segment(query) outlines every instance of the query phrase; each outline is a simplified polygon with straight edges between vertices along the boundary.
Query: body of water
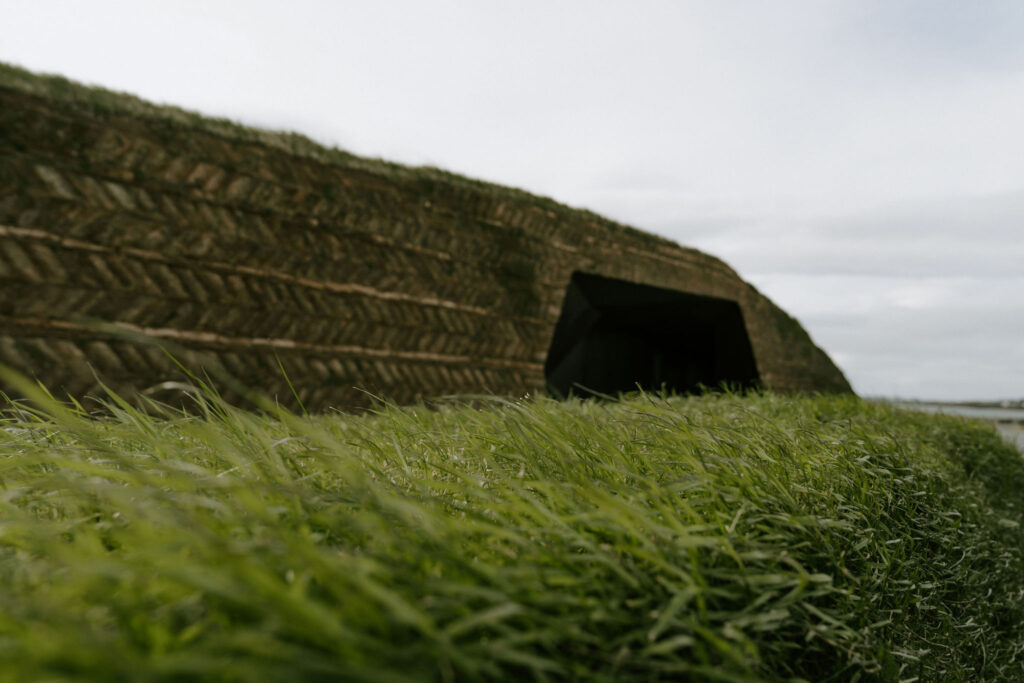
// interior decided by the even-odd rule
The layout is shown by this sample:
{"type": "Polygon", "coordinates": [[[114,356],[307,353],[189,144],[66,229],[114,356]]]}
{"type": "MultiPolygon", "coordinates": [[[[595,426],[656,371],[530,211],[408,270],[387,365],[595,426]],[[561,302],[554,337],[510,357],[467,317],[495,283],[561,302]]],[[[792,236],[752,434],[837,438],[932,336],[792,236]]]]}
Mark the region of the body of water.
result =
{"type": "Polygon", "coordinates": [[[1009,441],[1016,443],[1018,447],[1024,452],[1024,426],[1017,424],[1013,424],[997,423],[996,426],[1000,433],[1009,441]]]}
{"type": "Polygon", "coordinates": [[[901,401],[891,401],[892,405],[907,409],[933,413],[941,413],[991,421],[1005,438],[1016,445],[1024,452],[1024,409],[1020,408],[984,407],[979,406],[901,401]]]}

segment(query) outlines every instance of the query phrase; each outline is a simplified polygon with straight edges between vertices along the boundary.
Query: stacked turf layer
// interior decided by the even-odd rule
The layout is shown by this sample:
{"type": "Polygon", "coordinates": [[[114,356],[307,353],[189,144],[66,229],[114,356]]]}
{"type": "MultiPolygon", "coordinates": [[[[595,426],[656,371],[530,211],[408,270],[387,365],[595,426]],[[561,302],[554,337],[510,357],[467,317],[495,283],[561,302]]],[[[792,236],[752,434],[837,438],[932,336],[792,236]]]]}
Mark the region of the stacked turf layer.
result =
{"type": "Polygon", "coordinates": [[[787,400],[772,396],[667,399],[641,395],[616,403],[498,403],[488,408],[392,409],[365,416],[256,416],[205,399],[206,416],[151,418],[115,406],[112,418],[90,418],[49,405],[45,414],[11,413],[0,433],[0,679],[417,680],[472,680],[480,678],[762,680],[798,679],[999,680],[1023,676],[1024,620],[1020,491],[1024,489],[1024,463],[989,427],[957,419],[897,412],[848,397],[787,400]]]}
{"type": "MultiPolygon", "coordinates": [[[[167,402],[179,398],[169,382],[182,377],[162,346],[193,372],[231,378],[285,402],[293,400],[281,370],[291,378],[297,398],[310,410],[358,409],[371,403],[365,389],[403,404],[450,394],[536,395],[547,388],[546,364],[573,272],[733,302],[739,307],[761,385],[776,391],[851,391],[841,372],[795,321],[716,258],[588,213],[522,192],[423,168],[407,168],[319,147],[299,136],[250,129],[0,64],[0,362],[38,379],[56,393],[83,398],[107,386],[126,396],[149,391],[167,402]]],[[[715,339],[716,325],[688,325],[688,338],[715,339]]],[[[705,385],[732,379],[716,371],[705,385]]],[[[225,397],[242,402],[244,389],[225,397]]]]}

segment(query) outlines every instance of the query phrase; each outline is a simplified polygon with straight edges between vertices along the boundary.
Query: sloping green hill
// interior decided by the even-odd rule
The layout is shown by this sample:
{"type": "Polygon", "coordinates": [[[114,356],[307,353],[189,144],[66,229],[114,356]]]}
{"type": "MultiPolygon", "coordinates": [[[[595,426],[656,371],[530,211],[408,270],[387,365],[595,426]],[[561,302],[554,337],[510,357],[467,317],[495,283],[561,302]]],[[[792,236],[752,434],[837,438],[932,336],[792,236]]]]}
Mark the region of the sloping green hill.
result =
{"type": "Polygon", "coordinates": [[[256,415],[201,397],[201,416],[146,417],[115,403],[112,416],[97,420],[36,395],[43,408],[9,411],[0,438],[0,680],[657,680],[1021,680],[1024,643],[1023,459],[987,426],[958,419],[899,412],[846,397],[788,399],[767,395],[666,399],[641,394],[616,403],[496,402],[489,407],[390,408],[359,416],[256,415]]]}

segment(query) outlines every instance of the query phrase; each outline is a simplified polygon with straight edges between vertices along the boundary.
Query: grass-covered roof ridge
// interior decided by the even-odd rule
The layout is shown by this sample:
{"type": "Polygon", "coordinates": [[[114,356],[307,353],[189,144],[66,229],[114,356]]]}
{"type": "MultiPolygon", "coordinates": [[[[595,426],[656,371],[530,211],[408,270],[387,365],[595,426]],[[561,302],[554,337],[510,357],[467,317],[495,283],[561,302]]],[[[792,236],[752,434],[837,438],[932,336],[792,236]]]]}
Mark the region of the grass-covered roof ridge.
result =
{"type": "Polygon", "coordinates": [[[714,261],[718,259],[665,238],[607,218],[586,209],[570,207],[551,198],[532,194],[523,190],[479,180],[430,166],[408,166],[375,158],[362,157],[340,149],[323,145],[300,133],[261,129],[223,118],[210,117],[175,106],[155,104],[134,95],[76,82],[59,75],[35,73],[17,66],[0,62],[0,87],[59,102],[98,117],[124,115],[160,121],[170,125],[200,130],[230,139],[259,144],[323,163],[337,165],[401,181],[429,180],[531,203],[559,214],[571,214],[651,242],[701,254],[714,261]]]}
{"type": "Polygon", "coordinates": [[[708,396],[684,399],[639,395],[616,402],[496,401],[493,407],[396,408],[384,405],[369,415],[304,417],[277,410],[266,416],[231,408],[209,393],[198,398],[206,416],[145,416],[114,400],[107,418],[97,419],[59,405],[23,382],[38,408],[12,407],[0,427],[0,605],[0,679],[149,680],[718,680],[1022,680],[1024,598],[1019,590],[1024,542],[1019,492],[1024,486],[1024,461],[988,427],[961,419],[900,412],[850,397],[708,396]]]}

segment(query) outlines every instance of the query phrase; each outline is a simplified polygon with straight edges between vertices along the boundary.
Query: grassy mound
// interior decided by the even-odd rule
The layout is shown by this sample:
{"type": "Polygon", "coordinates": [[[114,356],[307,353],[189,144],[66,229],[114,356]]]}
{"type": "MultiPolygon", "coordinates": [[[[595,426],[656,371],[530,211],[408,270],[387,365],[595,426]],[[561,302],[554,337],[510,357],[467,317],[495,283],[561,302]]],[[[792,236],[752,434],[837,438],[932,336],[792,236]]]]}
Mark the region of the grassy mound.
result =
{"type": "Polygon", "coordinates": [[[382,409],[366,416],[261,416],[202,399],[205,415],[151,418],[117,404],[101,419],[49,403],[42,411],[11,410],[0,431],[0,680],[267,680],[686,679],[695,680],[1001,680],[1021,677],[1024,642],[1024,535],[1019,497],[1024,487],[1023,459],[988,427],[959,419],[900,412],[847,397],[795,399],[769,396],[668,399],[639,395],[614,404],[545,401],[436,409],[382,409]]]}

